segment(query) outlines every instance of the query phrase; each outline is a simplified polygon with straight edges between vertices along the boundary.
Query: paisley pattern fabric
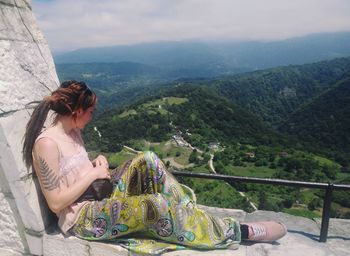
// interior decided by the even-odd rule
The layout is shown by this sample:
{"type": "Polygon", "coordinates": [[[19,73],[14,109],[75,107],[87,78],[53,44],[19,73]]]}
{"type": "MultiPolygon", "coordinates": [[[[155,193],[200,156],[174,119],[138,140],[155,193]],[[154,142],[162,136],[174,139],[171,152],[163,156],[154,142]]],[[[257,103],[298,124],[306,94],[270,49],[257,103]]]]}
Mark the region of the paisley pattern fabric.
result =
{"type": "Polygon", "coordinates": [[[152,152],[144,152],[128,162],[112,173],[112,180],[115,187],[110,198],[91,202],[84,206],[72,230],[74,235],[87,240],[112,240],[118,242],[133,254],[154,255],[160,254],[166,251],[184,249],[188,247],[206,250],[210,249],[227,248],[236,249],[240,241],[240,232],[239,223],[232,218],[217,218],[196,207],[196,201],[194,193],[188,188],[178,183],[171,173],[167,172],[163,162],[152,152]]]}

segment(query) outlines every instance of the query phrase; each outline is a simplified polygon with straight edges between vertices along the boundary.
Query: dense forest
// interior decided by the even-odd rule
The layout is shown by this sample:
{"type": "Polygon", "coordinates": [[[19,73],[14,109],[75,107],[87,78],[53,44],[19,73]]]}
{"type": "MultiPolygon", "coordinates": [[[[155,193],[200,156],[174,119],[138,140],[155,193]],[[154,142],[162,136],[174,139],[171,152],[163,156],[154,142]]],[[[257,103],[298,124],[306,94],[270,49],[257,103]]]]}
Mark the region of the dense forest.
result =
{"type": "Polygon", "coordinates": [[[301,105],[309,103],[315,97],[335,84],[338,80],[342,78],[346,72],[350,70],[350,58],[342,58],[329,61],[325,61],[317,63],[298,66],[288,66],[238,75],[226,78],[219,78],[211,83],[223,95],[245,108],[249,111],[259,116],[265,121],[274,126],[276,126],[288,116],[297,110],[301,105]]]}
{"type": "Polygon", "coordinates": [[[344,166],[349,164],[350,154],[350,73],[348,73],[332,87],[321,94],[308,104],[299,109],[290,116],[278,129],[283,132],[294,135],[297,141],[302,141],[308,148],[324,154],[331,156],[344,166]]]}

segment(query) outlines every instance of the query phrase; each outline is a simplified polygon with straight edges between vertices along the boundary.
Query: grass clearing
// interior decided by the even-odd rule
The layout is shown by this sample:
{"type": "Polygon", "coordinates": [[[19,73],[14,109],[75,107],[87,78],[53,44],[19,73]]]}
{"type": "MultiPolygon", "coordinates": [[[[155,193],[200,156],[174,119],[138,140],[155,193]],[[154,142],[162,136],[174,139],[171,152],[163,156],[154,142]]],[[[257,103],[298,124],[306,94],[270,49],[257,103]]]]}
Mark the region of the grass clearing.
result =
{"type": "Polygon", "coordinates": [[[207,164],[203,164],[205,165],[196,166],[191,169],[193,171],[191,172],[200,173],[212,173],[209,170],[209,168],[207,164]]]}
{"type": "Polygon", "coordinates": [[[329,159],[319,156],[314,156],[314,159],[320,163],[320,164],[325,165],[335,166],[338,170],[341,166],[339,164],[329,159]]]}
{"type": "MultiPolygon", "coordinates": [[[[155,114],[159,112],[162,116],[168,113],[169,112],[162,107],[166,105],[166,104],[171,105],[178,105],[188,101],[188,99],[186,98],[168,97],[164,97],[164,98],[145,103],[141,105],[142,110],[143,109],[147,109],[148,114],[155,114]]],[[[134,115],[138,112],[134,109],[129,109],[131,110],[127,110],[117,116],[120,118],[122,118],[130,115],[134,115]]]]}
{"type": "Polygon", "coordinates": [[[318,198],[318,197],[315,193],[318,191],[315,189],[303,188],[305,189],[301,189],[301,193],[303,198],[303,200],[305,204],[309,204],[314,198],[318,198]]]}
{"type": "Polygon", "coordinates": [[[167,104],[170,105],[179,105],[188,101],[188,99],[186,98],[168,97],[163,97],[165,98],[155,100],[147,103],[142,104],[142,107],[147,108],[155,108],[153,107],[159,108],[159,106],[163,106],[167,104]]]}
{"type": "Polygon", "coordinates": [[[226,167],[226,171],[229,172],[230,175],[239,176],[255,177],[264,178],[270,178],[276,173],[276,169],[272,169],[267,167],[261,166],[263,167],[257,167],[253,165],[244,167],[242,166],[234,166],[230,165],[226,167]]]}
{"type": "Polygon", "coordinates": [[[346,179],[349,179],[350,175],[350,173],[338,172],[336,176],[336,182],[341,182],[346,179]]]}
{"type": "Polygon", "coordinates": [[[132,109],[125,111],[118,115],[118,117],[122,118],[130,115],[136,115],[137,113],[137,111],[133,109],[132,109]]]}
{"type": "Polygon", "coordinates": [[[179,164],[185,166],[189,164],[189,157],[193,150],[187,147],[181,147],[172,142],[172,140],[161,142],[151,142],[144,140],[140,140],[142,141],[136,141],[132,144],[137,145],[138,150],[144,151],[147,150],[154,151],[161,159],[168,158],[173,158],[174,161],[179,164]]]}

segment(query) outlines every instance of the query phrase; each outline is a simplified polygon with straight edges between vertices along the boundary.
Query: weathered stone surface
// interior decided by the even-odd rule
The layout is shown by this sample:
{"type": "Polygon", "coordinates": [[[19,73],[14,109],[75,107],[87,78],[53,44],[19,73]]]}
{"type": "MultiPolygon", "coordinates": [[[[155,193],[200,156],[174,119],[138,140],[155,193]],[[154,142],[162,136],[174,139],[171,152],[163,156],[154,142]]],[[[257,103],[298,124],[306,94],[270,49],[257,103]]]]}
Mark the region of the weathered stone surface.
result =
{"type": "Polygon", "coordinates": [[[58,81],[51,55],[51,54],[42,34],[38,28],[35,19],[27,2],[18,0],[16,1],[0,1],[0,59],[0,113],[13,111],[24,108],[27,103],[41,98],[51,90],[58,86],[58,81]]]}
{"type": "Polygon", "coordinates": [[[2,211],[1,220],[12,221],[7,224],[14,228],[4,227],[3,232],[13,232],[10,234],[0,235],[0,239],[1,255],[20,253],[42,254],[42,238],[45,227],[49,225],[47,210],[36,188],[34,181],[29,177],[21,157],[22,140],[26,124],[30,114],[31,109],[26,109],[29,102],[40,100],[52,90],[57,87],[59,83],[50,51],[41,32],[38,28],[30,6],[31,2],[22,0],[0,0],[0,167],[1,189],[6,198],[2,198],[1,203],[8,202],[9,206],[2,211]],[[5,245],[9,245],[8,240],[21,245],[11,244],[10,253],[5,245]]]}
{"type": "Polygon", "coordinates": [[[51,64],[43,59],[47,54],[43,50],[38,51],[45,48],[34,43],[1,41],[0,39],[0,55],[1,59],[0,66],[0,96],[1,100],[0,105],[0,112],[6,113],[20,109],[24,109],[29,102],[40,100],[45,95],[58,86],[58,80],[56,75],[50,72],[55,67],[48,65],[51,64]]]}
{"type": "Polygon", "coordinates": [[[78,254],[82,256],[88,256],[90,255],[89,250],[90,245],[87,245],[85,241],[79,239],[74,237],[64,238],[62,234],[60,233],[55,233],[57,234],[45,235],[44,234],[43,247],[43,254],[46,256],[67,256],[74,255],[78,254]]]}
{"type": "MultiPolygon", "coordinates": [[[[346,219],[330,219],[330,226],[328,232],[328,236],[332,238],[332,237],[336,237],[339,236],[344,238],[345,239],[350,240],[350,220],[346,219]]],[[[316,222],[318,227],[321,228],[321,219],[317,219],[315,220],[316,222]]]]}
{"type": "Polygon", "coordinates": [[[240,221],[240,222],[245,220],[247,214],[245,211],[238,209],[219,208],[215,207],[210,207],[202,205],[198,205],[199,208],[204,210],[208,212],[210,214],[214,216],[221,217],[221,218],[229,216],[234,218],[238,221],[240,221]]]}
{"type": "Polygon", "coordinates": [[[225,249],[227,250],[210,250],[206,251],[190,250],[186,250],[169,252],[164,254],[164,256],[192,256],[196,255],[201,256],[233,256],[231,255],[238,256],[246,256],[244,250],[231,250],[225,249]]]}
{"type": "MultiPolygon", "coordinates": [[[[26,178],[27,172],[21,157],[21,140],[23,135],[25,124],[29,116],[28,112],[23,110],[12,113],[11,115],[0,118],[0,167],[3,173],[4,178],[10,188],[10,192],[13,197],[14,205],[16,209],[14,215],[17,216],[16,220],[19,233],[20,231],[24,240],[26,232],[39,236],[43,234],[45,228],[45,224],[49,226],[45,207],[40,207],[41,202],[40,193],[36,188],[34,181],[30,178],[26,178]]],[[[30,244],[28,244],[29,248],[33,248],[32,252],[38,252],[38,248],[41,248],[41,242],[36,239],[30,244]],[[34,241],[40,242],[40,244],[35,244],[34,241]]]]}
{"type": "Polygon", "coordinates": [[[44,246],[43,251],[45,256],[65,256],[76,255],[79,251],[79,255],[95,256],[110,255],[124,256],[128,255],[128,251],[120,246],[109,243],[90,242],[83,240],[77,238],[72,236],[66,238],[60,233],[56,233],[44,236],[44,246]]]}
{"type": "Polygon", "coordinates": [[[0,238],[1,236],[0,243],[0,255],[22,255],[24,252],[24,246],[22,240],[17,231],[17,226],[12,209],[11,208],[8,201],[5,196],[1,191],[0,193],[0,238]]]}

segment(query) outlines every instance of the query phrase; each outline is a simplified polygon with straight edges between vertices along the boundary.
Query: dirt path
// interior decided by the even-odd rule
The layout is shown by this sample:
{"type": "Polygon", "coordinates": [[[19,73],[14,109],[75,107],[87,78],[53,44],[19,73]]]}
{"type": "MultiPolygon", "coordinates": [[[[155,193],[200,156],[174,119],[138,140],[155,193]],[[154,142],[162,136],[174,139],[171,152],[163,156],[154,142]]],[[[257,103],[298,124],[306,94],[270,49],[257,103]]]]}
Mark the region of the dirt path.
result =
{"type": "Polygon", "coordinates": [[[246,196],[243,192],[239,191],[239,193],[242,197],[246,198],[249,203],[251,206],[255,211],[258,210],[258,209],[255,204],[251,201],[249,197],[246,196]]]}
{"type": "Polygon", "coordinates": [[[215,167],[214,169],[213,161],[214,155],[212,154],[210,154],[210,158],[208,162],[209,168],[212,173],[216,174],[215,167]]]}
{"type": "Polygon", "coordinates": [[[140,151],[138,151],[132,148],[125,145],[123,145],[124,148],[131,152],[137,154],[142,152],[140,151]]]}

